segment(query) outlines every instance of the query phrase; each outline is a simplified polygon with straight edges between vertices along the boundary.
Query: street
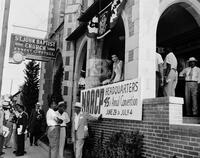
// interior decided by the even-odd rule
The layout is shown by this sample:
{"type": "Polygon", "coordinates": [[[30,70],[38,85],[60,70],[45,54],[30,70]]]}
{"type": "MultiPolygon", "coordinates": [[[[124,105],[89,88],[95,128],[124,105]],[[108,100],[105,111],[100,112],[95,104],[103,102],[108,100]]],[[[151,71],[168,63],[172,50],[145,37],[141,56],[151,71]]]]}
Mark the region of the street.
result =
{"type": "MultiPolygon", "coordinates": [[[[29,138],[26,142],[26,147],[25,149],[27,153],[23,156],[19,156],[19,158],[48,158],[48,152],[39,145],[40,146],[30,146],[28,140],[29,142],[29,138]]],[[[2,150],[6,153],[3,156],[2,154],[3,158],[16,158],[15,154],[13,154],[13,148],[10,148],[2,150]]]]}

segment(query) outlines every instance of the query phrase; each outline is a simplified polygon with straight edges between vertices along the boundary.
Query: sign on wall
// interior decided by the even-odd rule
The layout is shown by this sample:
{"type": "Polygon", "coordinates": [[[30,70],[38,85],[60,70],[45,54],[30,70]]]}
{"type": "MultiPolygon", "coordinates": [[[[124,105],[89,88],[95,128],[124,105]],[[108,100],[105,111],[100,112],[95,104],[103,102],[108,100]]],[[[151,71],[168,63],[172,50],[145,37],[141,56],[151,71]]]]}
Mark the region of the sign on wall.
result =
{"type": "Polygon", "coordinates": [[[56,42],[54,41],[47,40],[29,37],[21,35],[13,34],[11,34],[10,52],[9,57],[9,62],[12,63],[19,63],[25,59],[32,59],[42,61],[46,61],[50,59],[55,59],[56,57],[56,42]]]}
{"type": "Polygon", "coordinates": [[[112,84],[95,88],[83,90],[81,92],[81,102],[83,106],[83,111],[87,112],[93,115],[97,115],[102,114],[104,118],[120,119],[137,120],[141,120],[142,118],[142,112],[141,91],[141,84],[140,80],[136,79],[132,80],[129,80],[112,84]]]}

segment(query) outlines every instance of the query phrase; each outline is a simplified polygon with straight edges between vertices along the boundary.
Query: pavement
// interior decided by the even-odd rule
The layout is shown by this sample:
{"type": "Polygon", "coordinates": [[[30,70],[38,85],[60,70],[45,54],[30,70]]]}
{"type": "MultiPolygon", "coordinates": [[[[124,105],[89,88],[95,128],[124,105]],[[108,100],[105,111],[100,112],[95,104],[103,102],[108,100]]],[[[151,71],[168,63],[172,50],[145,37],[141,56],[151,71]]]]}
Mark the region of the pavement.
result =
{"type": "MultiPolygon", "coordinates": [[[[30,146],[29,143],[29,139],[27,139],[26,144],[25,150],[27,153],[23,156],[17,156],[20,158],[48,158],[48,151],[40,145],[38,146],[30,146]]],[[[4,158],[16,158],[15,154],[13,154],[14,149],[13,148],[9,148],[2,150],[6,153],[0,157],[1,158],[1,157],[4,158]]]]}

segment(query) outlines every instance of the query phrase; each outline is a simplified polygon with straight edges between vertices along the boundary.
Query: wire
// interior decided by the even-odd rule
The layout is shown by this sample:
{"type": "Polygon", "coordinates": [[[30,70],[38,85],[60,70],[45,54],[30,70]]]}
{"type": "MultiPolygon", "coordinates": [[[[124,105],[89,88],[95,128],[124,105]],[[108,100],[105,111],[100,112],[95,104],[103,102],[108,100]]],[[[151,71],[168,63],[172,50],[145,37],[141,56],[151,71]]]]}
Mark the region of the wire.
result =
{"type": "Polygon", "coordinates": [[[22,28],[32,30],[44,32],[50,33],[48,31],[40,29],[33,28],[24,26],[12,25],[14,27],[22,28]]]}

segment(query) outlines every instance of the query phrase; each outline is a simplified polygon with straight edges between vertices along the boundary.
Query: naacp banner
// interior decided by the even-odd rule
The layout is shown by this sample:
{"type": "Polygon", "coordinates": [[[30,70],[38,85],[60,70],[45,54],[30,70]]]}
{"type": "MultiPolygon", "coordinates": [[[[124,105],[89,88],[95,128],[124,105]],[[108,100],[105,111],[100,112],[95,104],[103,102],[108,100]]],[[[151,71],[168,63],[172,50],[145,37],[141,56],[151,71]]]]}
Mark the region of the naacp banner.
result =
{"type": "Polygon", "coordinates": [[[95,116],[99,116],[99,114],[102,114],[103,118],[119,119],[136,120],[141,120],[142,118],[142,112],[141,91],[141,84],[140,80],[136,79],[132,80],[129,80],[112,84],[95,88],[83,90],[81,92],[81,102],[83,106],[83,111],[90,113],[90,114],[95,116]]]}
{"type": "Polygon", "coordinates": [[[43,61],[46,61],[50,59],[55,59],[56,55],[56,43],[55,41],[40,39],[26,36],[15,34],[11,34],[10,51],[9,58],[9,62],[12,63],[19,63],[23,61],[25,59],[31,59],[43,61]]]}

